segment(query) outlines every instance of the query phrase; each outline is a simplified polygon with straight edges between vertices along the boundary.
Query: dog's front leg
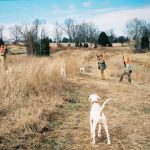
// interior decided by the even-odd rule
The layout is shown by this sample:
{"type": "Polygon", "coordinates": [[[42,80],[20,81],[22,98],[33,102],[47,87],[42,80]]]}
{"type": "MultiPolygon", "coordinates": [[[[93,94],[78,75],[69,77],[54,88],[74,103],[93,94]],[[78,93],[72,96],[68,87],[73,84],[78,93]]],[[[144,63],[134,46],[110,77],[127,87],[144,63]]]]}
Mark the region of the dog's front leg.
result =
{"type": "Polygon", "coordinates": [[[92,144],[95,144],[95,133],[97,124],[98,123],[93,121],[92,134],[92,144]]]}

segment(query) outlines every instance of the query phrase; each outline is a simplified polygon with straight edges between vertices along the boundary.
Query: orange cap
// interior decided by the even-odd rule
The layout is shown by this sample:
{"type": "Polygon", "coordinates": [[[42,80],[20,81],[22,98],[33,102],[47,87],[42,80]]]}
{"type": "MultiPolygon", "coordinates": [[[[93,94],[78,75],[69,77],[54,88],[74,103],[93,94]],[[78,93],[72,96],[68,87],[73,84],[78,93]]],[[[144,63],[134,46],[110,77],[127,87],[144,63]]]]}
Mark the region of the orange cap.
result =
{"type": "Polygon", "coordinates": [[[127,57],[126,62],[127,64],[131,64],[131,60],[130,57],[127,57]]]}

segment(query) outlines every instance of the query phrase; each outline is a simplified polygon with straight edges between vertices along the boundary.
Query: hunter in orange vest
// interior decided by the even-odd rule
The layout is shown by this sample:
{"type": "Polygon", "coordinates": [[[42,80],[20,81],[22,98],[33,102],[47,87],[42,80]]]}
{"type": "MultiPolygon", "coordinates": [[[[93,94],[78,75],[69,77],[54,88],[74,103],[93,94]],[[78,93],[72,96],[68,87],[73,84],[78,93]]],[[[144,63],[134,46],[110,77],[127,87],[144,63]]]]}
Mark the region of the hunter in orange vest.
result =
{"type": "Polygon", "coordinates": [[[4,42],[1,38],[0,41],[0,62],[4,63],[4,62],[6,58],[6,54],[7,50],[5,44],[4,46],[4,42]]]}

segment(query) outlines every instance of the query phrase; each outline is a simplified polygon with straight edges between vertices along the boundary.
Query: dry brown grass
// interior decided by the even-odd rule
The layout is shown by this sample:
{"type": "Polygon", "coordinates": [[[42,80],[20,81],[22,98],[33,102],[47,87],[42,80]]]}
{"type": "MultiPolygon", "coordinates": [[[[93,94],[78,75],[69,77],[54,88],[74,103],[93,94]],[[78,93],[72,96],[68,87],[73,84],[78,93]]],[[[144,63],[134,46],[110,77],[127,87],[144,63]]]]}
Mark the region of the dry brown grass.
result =
{"type": "MultiPolygon", "coordinates": [[[[146,138],[148,137],[148,120],[147,118],[149,113],[148,106],[149,89],[148,87],[150,82],[149,68],[145,68],[144,62],[142,65],[138,62],[139,56],[135,54],[132,54],[134,64],[133,63],[134,69],[132,74],[133,84],[129,85],[126,82],[120,83],[118,81],[123,68],[122,57],[118,47],[117,50],[109,48],[105,55],[107,67],[106,74],[106,81],[99,81],[99,71],[97,67],[96,53],[104,53],[100,50],[80,50],[76,51],[70,50],[54,54],[49,58],[41,58],[21,56],[9,56],[7,62],[7,70],[0,69],[0,75],[0,149],[45,149],[76,149],[110,149],[114,150],[127,149],[143,149],[148,147],[146,138]],[[95,147],[92,147],[90,143],[89,118],[89,109],[90,105],[87,101],[88,97],[92,92],[97,92],[102,97],[102,101],[110,96],[115,100],[106,107],[105,112],[108,117],[111,137],[112,141],[112,145],[109,147],[105,144],[106,140],[105,132],[103,134],[102,141],[97,143],[95,147]],[[78,72],[77,65],[89,67],[89,72],[78,76],[78,72]],[[60,68],[65,66],[66,68],[67,78],[61,75],[60,68]],[[134,61],[137,56],[138,60],[134,61]]],[[[146,57],[143,53],[143,59],[146,57]]]]}
{"type": "MultiPolygon", "coordinates": [[[[62,76],[59,69],[58,60],[52,61],[48,58],[40,58],[30,57],[28,58],[24,56],[14,56],[16,57],[9,56],[7,64],[7,71],[1,68],[0,79],[0,104],[1,102],[0,111],[1,119],[0,129],[0,133],[3,135],[7,133],[10,133],[17,130],[25,132],[41,132],[42,128],[46,126],[46,123],[49,118],[50,114],[55,110],[55,108],[63,103],[62,97],[63,93],[68,92],[72,89],[71,84],[68,80],[62,76]]],[[[76,75],[76,71],[75,60],[70,60],[66,63],[69,63],[66,68],[71,72],[66,72],[72,77],[76,75]]]]}
{"type": "MultiPolygon", "coordinates": [[[[150,65],[149,56],[145,55],[147,54],[140,55],[142,54],[131,54],[131,58],[133,63],[133,70],[132,77],[133,81],[144,82],[150,82],[150,78],[149,73],[150,66],[148,65],[150,65]]],[[[116,53],[110,56],[106,56],[109,58],[106,59],[107,63],[107,71],[109,76],[112,77],[119,78],[121,75],[123,71],[124,67],[123,63],[122,56],[117,53],[116,55],[116,53]]],[[[125,54],[125,58],[127,55],[129,54],[125,54]]]]}
{"type": "Polygon", "coordinates": [[[136,64],[142,65],[147,68],[150,68],[150,57],[149,53],[145,54],[134,54],[132,58],[134,63],[138,63],[136,64]]]}
{"type": "MultiPolygon", "coordinates": [[[[149,114],[148,108],[149,100],[149,82],[146,82],[145,78],[140,76],[136,79],[132,77],[133,82],[130,86],[125,78],[121,84],[119,81],[119,74],[122,73],[123,68],[122,57],[119,51],[118,54],[114,53],[106,52],[107,57],[106,61],[107,65],[106,76],[106,80],[104,81],[99,80],[98,73],[99,75],[99,71],[97,68],[97,62],[95,54],[100,51],[85,51],[83,54],[82,50],[71,54],[78,58],[78,64],[88,64],[90,58],[90,71],[77,78],[76,82],[83,88],[83,92],[82,89],[79,94],[80,99],[80,103],[67,105],[62,111],[63,111],[62,115],[57,118],[61,123],[53,127],[53,131],[45,137],[50,142],[49,147],[53,149],[85,150],[98,149],[122,150],[131,149],[129,150],[142,149],[140,150],[148,149],[149,126],[148,125],[149,120],[147,118],[149,114]],[[97,136],[96,139],[96,145],[92,146],[90,143],[89,111],[90,105],[88,102],[88,96],[94,92],[98,93],[101,97],[100,104],[106,99],[111,96],[114,100],[106,106],[104,112],[108,119],[109,129],[112,142],[111,146],[106,146],[106,135],[103,129],[101,141],[97,136]],[[111,75],[113,71],[114,75],[111,75]]],[[[147,72],[145,72],[145,76],[148,77],[149,71],[142,66],[137,65],[139,64],[134,63],[134,70],[132,75],[140,72],[137,67],[140,67],[141,70],[147,70],[147,72]]],[[[43,145],[40,143],[42,148],[43,145]]]]}
{"type": "Polygon", "coordinates": [[[71,58],[67,57],[65,60],[66,68],[66,72],[68,77],[73,77],[77,75],[78,73],[77,67],[77,63],[75,59],[76,58],[73,58],[69,57],[71,58]]]}
{"type": "Polygon", "coordinates": [[[8,46],[9,51],[10,53],[15,55],[16,54],[26,54],[26,47],[19,45],[10,45],[12,46],[8,46]]]}

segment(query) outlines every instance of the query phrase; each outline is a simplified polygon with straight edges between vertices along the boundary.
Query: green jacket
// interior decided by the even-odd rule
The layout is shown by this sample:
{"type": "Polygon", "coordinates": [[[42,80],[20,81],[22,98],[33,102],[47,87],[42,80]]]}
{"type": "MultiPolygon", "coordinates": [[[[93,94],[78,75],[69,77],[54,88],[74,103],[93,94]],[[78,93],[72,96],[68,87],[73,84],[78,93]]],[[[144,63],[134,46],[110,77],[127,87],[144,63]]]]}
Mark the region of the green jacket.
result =
{"type": "Polygon", "coordinates": [[[106,65],[104,60],[103,62],[98,62],[98,69],[101,70],[105,70],[106,69],[106,65]]]}

